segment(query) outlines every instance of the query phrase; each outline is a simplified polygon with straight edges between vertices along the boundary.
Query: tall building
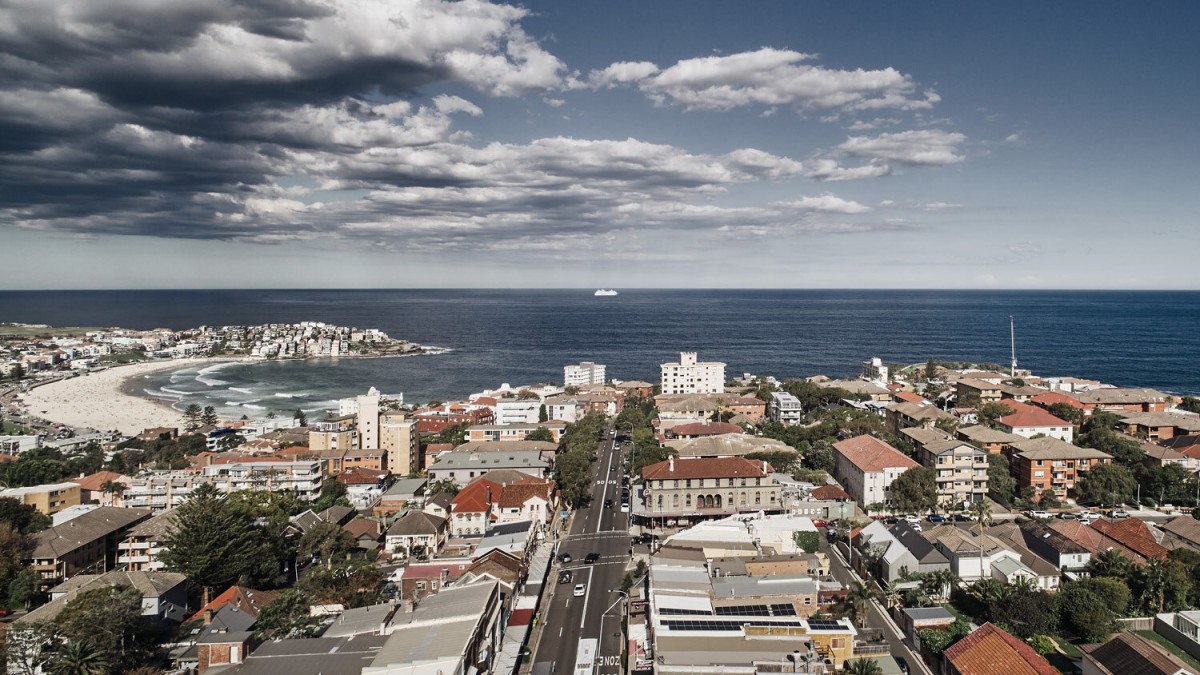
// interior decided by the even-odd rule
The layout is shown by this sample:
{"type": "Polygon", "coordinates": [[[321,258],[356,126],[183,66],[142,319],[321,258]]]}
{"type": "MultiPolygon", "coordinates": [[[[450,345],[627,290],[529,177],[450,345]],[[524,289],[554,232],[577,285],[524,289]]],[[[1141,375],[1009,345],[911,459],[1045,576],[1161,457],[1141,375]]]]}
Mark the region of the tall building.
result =
{"type": "Polygon", "coordinates": [[[866,380],[886,385],[889,381],[889,369],[878,356],[862,362],[861,378],[866,380]]]}
{"type": "Polygon", "coordinates": [[[720,362],[698,362],[696,352],[681,352],[679,362],[661,364],[661,394],[720,393],[724,392],[725,374],[725,364],[720,362]]]}
{"type": "Polygon", "coordinates": [[[419,451],[419,436],[417,420],[409,417],[406,413],[390,412],[385,413],[379,427],[379,436],[380,448],[387,452],[387,468],[394,476],[405,476],[418,469],[419,451]]]}
{"type": "Polygon", "coordinates": [[[371,387],[366,395],[356,397],[358,419],[357,424],[358,428],[359,448],[370,449],[379,448],[379,430],[380,394],[376,388],[371,387]]]}
{"type": "Polygon", "coordinates": [[[605,365],[591,362],[582,362],[577,365],[568,365],[564,367],[564,386],[582,386],[604,384],[606,380],[605,371],[605,365]]]}

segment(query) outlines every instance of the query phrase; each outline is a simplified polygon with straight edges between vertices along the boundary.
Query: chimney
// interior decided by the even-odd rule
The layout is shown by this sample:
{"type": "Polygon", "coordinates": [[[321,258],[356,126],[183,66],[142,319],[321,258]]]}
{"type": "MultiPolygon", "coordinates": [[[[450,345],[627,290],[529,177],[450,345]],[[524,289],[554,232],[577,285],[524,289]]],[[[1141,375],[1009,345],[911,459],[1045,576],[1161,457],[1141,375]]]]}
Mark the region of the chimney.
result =
{"type": "Polygon", "coordinates": [[[210,608],[206,608],[204,611],[203,618],[204,624],[207,625],[211,624],[213,617],[213,610],[210,608]]]}
{"type": "Polygon", "coordinates": [[[762,469],[764,474],[769,473],[769,467],[768,463],[765,459],[762,463],[762,469]]]}
{"type": "Polygon", "coordinates": [[[669,464],[669,470],[670,472],[674,472],[675,466],[674,461],[675,463],[675,459],[674,456],[669,456],[668,460],[669,464]]]}

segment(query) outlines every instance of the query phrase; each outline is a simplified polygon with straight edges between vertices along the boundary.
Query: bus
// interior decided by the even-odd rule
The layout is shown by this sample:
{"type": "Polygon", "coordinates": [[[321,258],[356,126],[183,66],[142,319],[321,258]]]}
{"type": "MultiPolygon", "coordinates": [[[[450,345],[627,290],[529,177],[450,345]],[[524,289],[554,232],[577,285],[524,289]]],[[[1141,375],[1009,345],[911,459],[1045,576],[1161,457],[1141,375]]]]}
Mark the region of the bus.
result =
{"type": "Polygon", "coordinates": [[[594,669],[595,659],[598,648],[598,640],[593,638],[579,640],[574,672],[574,675],[592,675],[594,669]]]}

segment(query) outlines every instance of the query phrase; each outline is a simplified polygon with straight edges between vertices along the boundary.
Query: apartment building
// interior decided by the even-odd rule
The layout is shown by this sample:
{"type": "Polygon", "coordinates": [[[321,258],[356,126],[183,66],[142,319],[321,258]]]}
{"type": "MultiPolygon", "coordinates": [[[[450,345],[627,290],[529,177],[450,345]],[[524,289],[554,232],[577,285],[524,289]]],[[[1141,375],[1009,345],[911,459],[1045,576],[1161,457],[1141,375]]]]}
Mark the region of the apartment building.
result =
{"type": "Polygon", "coordinates": [[[772,392],[770,400],[767,404],[767,415],[768,419],[787,425],[798,424],[803,420],[804,411],[800,400],[792,394],[785,392],[772,392]]]}
{"type": "Polygon", "coordinates": [[[603,384],[606,382],[605,365],[591,362],[582,362],[576,365],[565,365],[564,370],[564,387],[574,386],[578,387],[603,384]]]}
{"type": "Polygon", "coordinates": [[[542,404],[540,398],[522,399],[515,398],[498,400],[495,406],[495,425],[534,424],[538,422],[542,404]]]}
{"type": "Polygon", "coordinates": [[[1044,489],[1053,489],[1059,501],[1066,500],[1069,490],[1073,489],[1081,474],[1097,464],[1110,463],[1113,458],[1106,453],[1090,448],[1081,448],[1053,437],[1042,437],[1012,443],[1010,447],[1010,460],[1012,472],[1016,477],[1018,488],[1032,486],[1039,498],[1044,489]]]}
{"type": "Polygon", "coordinates": [[[49,484],[0,490],[0,497],[7,497],[16,499],[26,505],[32,506],[39,512],[46,515],[53,515],[65,509],[81,504],[81,488],[79,484],[72,482],[62,482],[49,484]]]}
{"type": "Polygon", "coordinates": [[[540,428],[545,428],[550,431],[553,438],[553,442],[558,443],[566,429],[566,423],[556,421],[555,422],[529,423],[502,425],[480,425],[472,426],[467,429],[467,442],[491,442],[524,441],[530,433],[540,428]]]}
{"type": "Polygon", "coordinates": [[[955,383],[958,405],[966,407],[980,407],[988,403],[999,402],[1003,396],[1002,384],[971,378],[962,378],[955,383]]]}
{"type": "Polygon", "coordinates": [[[1015,412],[997,419],[997,427],[1003,431],[1026,438],[1030,438],[1040,435],[1056,438],[1070,444],[1073,440],[1074,428],[1072,424],[1055,416],[1038,406],[1009,400],[1003,403],[1015,412]]]}
{"type": "Polygon", "coordinates": [[[143,509],[100,507],[62,524],[54,526],[34,535],[34,549],[28,559],[45,586],[54,586],[79,573],[100,574],[113,569],[117,552],[117,544],[129,529],[151,517],[151,512],[143,509]]]}
{"type": "Polygon", "coordinates": [[[988,452],[960,440],[947,439],[933,441],[923,444],[917,454],[921,463],[934,470],[939,504],[951,508],[963,508],[969,503],[983,500],[987,493],[988,452]]]}
{"type": "Polygon", "coordinates": [[[669,518],[691,521],[721,517],[742,512],[783,511],[782,487],[776,479],[769,464],[740,457],[700,458],[672,458],[643,468],[644,502],[633,514],[644,519],[669,518]]]}
{"type": "Polygon", "coordinates": [[[431,483],[448,478],[463,487],[488,472],[503,469],[509,469],[538,478],[544,478],[551,468],[551,462],[544,458],[541,451],[475,452],[454,452],[442,453],[427,469],[427,478],[431,483]]]}
{"type": "Polygon", "coordinates": [[[698,362],[696,352],[681,352],[679,362],[661,364],[661,394],[720,393],[724,392],[725,374],[725,364],[720,362],[698,362]]]}
{"type": "Polygon", "coordinates": [[[308,426],[308,447],[314,450],[322,451],[329,450],[345,450],[357,447],[356,421],[357,415],[352,414],[340,416],[317,422],[311,422],[308,426]]]}
{"type": "Polygon", "coordinates": [[[321,462],[317,460],[287,461],[271,461],[267,458],[208,465],[202,468],[202,478],[224,493],[248,489],[259,489],[294,492],[301,501],[311,501],[319,497],[323,476],[321,462]]]}
{"type": "Polygon", "coordinates": [[[386,469],[396,476],[406,476],[418,470],[419,456],[419,433],[417,420],[403,413],[385,413],[380,424],[380,448],[386,452],[386,469]]]}
{"type": "Polygon", "coordinates": [[[187,499],[195,488],[206,481],[191,472],[164,472],[130,479],[123,494],[123,504],[127,507],[148,509],[155,513],[160,513],[178,507],[187,499]]]}
{"type": "Polygon", "coordinates": [[[886,410],[886,417],[889,430],[894,434],[899,434],[903,429],[913,427],[934,427],[939,421],[956,422],[960,421],[953,415],[940,409],[931,403],[904,402],[889,405],[886,410]]]}
{"type": "Polygon", "coordinates": [[[117,544],[117,566],[129,571],[162,571],[166,565],[158,558],[165,548],[165,543],[175,526],[177,513],[172,510],[156,515],[136,525],[126,532],[117,544]]]}
{"type": "Polygon", "coordinates": [[[890,485],[901,473],[920,465],[908,456],[883,441],[868,435],[863,435],[833,443],[835,462],[834,477],[859,505],[865,508],[869,504],[877,503],[892,504],[890,485]]]}

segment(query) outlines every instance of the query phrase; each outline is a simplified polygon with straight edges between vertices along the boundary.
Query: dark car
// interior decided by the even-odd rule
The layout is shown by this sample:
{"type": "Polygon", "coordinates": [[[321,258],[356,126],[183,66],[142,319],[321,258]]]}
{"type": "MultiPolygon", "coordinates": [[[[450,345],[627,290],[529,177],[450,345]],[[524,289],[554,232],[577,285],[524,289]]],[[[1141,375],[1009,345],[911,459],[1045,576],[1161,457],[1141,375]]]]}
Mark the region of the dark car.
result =
{"type": "Polygon", "coordinates": [[[570,553],[565,552],[560,554],[559,559],[562,564],[570,563],[573,559],[570,553]]]}
{"type": "Polygon", "coordinates": [[[604,508],[612,508],[613,504],[613,500],[611,499],[606,499],[604,502],[604,508]]]}
{"type": "Polygon", "coordinates": [[[561,584],[571,583],[573,576],[572,571],[566,570],[561,572],[558,578],[558,583],[561,584]]]}
{"type": "Polygon", "coordinates": [[[894,525],[898,523],[899,519],[894,516],[890,516],[885,519],[885,524],[890,525],[894,525]]]}
{"type": "Polygon", "coordinates": [[[901,671],[907,675],[910,671],[908,665],[906,661],[903,657],[899,656],[893,656],[894,660],[901,671]]]}
{"type": "Polygon", "coordinates": [[[590,565],[596,563],[600,557],[598,553],[593,552],[588,554],[585,558],[584,563],[590,565]]]}
{"type": "Polygon", "coordinates": [[[945,522],[946,518],[943,516],[935,514],[931,514],[927,518],[930,523],[940,523],[945,522]]]}

